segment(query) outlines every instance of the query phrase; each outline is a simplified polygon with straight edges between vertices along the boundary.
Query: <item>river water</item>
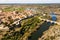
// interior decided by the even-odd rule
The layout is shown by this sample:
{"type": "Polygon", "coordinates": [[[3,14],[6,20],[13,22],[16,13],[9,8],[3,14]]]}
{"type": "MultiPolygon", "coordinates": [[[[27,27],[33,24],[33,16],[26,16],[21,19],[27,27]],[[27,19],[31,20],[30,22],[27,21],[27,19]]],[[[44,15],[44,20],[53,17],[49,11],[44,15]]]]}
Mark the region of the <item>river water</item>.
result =
{"type": "Polygon", "coordinates": [[[54,23],[46,22],[45,20],[44,24],[43,22],[41,26],[40,24],[40,27],[36,30],[38,31],[36,31],[31,34],[32,35],[28,37],[28,40],[38,40],[38,38],[40,38],[43,34],[44,31],[48,30],[51,25],[54,25],[54,23]]]}

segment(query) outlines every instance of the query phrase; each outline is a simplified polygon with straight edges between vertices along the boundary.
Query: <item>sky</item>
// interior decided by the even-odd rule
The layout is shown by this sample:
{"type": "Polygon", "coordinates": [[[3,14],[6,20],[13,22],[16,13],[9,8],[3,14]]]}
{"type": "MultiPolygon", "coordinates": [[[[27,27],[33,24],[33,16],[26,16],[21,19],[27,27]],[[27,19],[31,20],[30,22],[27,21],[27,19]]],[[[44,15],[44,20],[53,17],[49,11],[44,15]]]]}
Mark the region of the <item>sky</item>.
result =
{"type": "Polygon", "coordinates": [[[60,3],[60,0],[0,0],[0,3],[60,3]]]}

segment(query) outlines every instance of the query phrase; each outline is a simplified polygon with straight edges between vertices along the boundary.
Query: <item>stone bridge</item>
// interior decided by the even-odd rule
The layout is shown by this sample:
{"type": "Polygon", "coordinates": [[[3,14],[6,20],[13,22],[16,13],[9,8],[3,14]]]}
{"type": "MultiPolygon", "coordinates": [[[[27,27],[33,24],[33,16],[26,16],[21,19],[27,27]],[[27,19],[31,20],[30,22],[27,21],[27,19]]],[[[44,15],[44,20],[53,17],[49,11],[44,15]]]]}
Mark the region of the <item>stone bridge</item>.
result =
{"type": "Polygon", "coordinates": [[[55,24],[60,25],[60,23],[58,22],[46,19],[43,19],[39,17],[40,20],[50,22],[55,24]]]}

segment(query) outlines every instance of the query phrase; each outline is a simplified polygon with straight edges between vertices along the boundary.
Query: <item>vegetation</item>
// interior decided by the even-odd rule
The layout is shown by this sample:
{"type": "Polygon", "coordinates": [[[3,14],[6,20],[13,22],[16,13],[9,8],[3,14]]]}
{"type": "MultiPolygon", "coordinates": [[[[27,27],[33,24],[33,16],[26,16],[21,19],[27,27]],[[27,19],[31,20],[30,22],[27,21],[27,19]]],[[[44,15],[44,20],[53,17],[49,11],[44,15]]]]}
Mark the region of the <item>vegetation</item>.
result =
{"type": "MultiPolygon", "coordinates": [[[[25,33],[27,33],[29,32],[27,31],[32,32],[28,30],[30,30],[34,29],[37,25],[38,27],[38,24],[42,21],[38,19],[38,16],[34,16],[36,17],[29,18],[25,20],[22,20],[21,24],[21,28],[20,26],[21,29],[17,28],[20,30],[14,31],[10,32],[12,31],[6,33],[2,39],[3,40],[19,40],[23,37],[25,33]]],[[[16,29],[15,28],[15,30],[16,30],[16,29]]]]}
{"type": "MultiPolygon", "coordinates": [[[[0,9],[0,12],[2,15],[1,16],[3,15],[3,18],[0,19],[4,19],[5,18],[5,20],[7,20],[7,21],[2,20],[2,23],[0,23],[4,25],[4,29],[5,27],[9,27],[10,30],[5,33],[5,32],[0,31],[0,32],[2,32],[1,35],[4,37],[1,40],[26,40],[28,38],[28,36],[31,36],[31,33],[33,33],[34,31],[36,31],[37,28],[39,28],[39,25],[41,25],[43,21],[39,20],[38,17],[41,17],[42,19],[48,19],[51,20],[51,18],[49,14],[50,12],[53,11],[53,12],[59,13],[60,11],[58,12],[58,10],[57,7],[60,7],[55,5],[55,6],[51,6],[49,5],[49,6],[46,6],[46,5],[43,6],[43,5],[37,5],[36,7],[35,5],[31,5],[29,6],[29,5],[26,5],[26,6],[24,5],[24,6],[18,6],[16,5],[16,6],[8,6],[5,8],[5,7],[1,9],[0,9]],[[22,16],[24,16],[24,15],[28,17],[29,18],[21,21],[21,23],[17,25],[16,24],[10,26],[10,24],[12,24],[15,20],[14,18],[18,18],[19,19],[21,17],[23,19],[23,17],[22,16]],[[32,15],[36,13],[31,11],[30,12],[25,10],[25,8],[30,8],[35,10],[37,14],[40,14],[38,16],[35,16],[31,18],[28,17],[29,16],[29,13],[31,13],[32,15]],[[13,11],[16,13],[13,13],[13,11]],[[1,12],[1,10],[3,11],[1,12]],[[8,14],[6,15],[6,13],[8,14]],[[20,15],[20,13],[22,14],[20,15]],[[45,14],[44,16],[43,14],[45,14]],[[11,14],[11,17],[10,14],[11,14]],[[17,17],[20,16],[20,17],[17,17]],[[52,9],[54,9],[52,10],[52,9]],[[15,14],[17,14],[15,15],[15,14]],[[15,16],[17,16],[15,17],[15,16]],[[57,11],[57,12],[56,11],[57,11]],[[19,13],[19,14],[18,14],[19,13]],[[4,16],[5,15],[5,16],[4,16]],[[6,17],[6,18],[5,17],[6,17]],[[13,18],[12,18],[13,17],[13,18]],[[4,34],[3,33],[4,33],[4,34]]],[[[55,39],[56,34],[54,37],[52,36],[46,38],[46,39],[43,39],[43,37],[42,38],[43,40],[48,40],[51,39],[52,40],[52,39],[55,39]]],[[[46,32],[48,35],[49,33],[46,32]]],[[[58,33],[58,31],[55,32],[58,33]]],[[[51,32],[50,30],[49,32],[51,32]]],[[[50,33],[51,35],[52,33],[50,33]]],[[[47,35],[45,36],[46,37],[47,35]]],[[[16,20],[17,21],[17,20],[16,20]]],[[[59,27],[58,27],[59,28],[59,27]]],[[[57,29],[58,30],[58,29],[57,29]]],[[[52,30],[53,31],[53,30],[52,30]]],[[[44,34],[43,34],[44,35],[44,34]]]]}
{"type": "Polygon", "coordinates": [[[26,9],[22,7],[16,8],[12,7],[8,7],[3,9],[2,10],[6,12],[11,11],[9,12],[13,11],[17,11],[22,12],[26,9]]]}

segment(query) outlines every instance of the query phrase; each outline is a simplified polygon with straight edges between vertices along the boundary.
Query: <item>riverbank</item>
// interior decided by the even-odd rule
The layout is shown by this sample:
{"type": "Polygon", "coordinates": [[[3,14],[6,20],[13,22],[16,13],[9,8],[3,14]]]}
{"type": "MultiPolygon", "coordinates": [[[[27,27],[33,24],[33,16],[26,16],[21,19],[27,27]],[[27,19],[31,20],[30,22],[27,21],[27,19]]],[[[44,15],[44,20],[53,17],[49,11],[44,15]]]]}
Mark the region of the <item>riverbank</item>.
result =
{"type": "Polygon", "coordinates": [[[48,30],[44,32],[42,37],[38,39],[41,40],[60,40],[60,26],[58,25],[53,25],[55,26],[51,26],[48,30]]]}
{"type": "Polygon", "coordinates": [[[33,32],[31,35],[28,39],[29,40],[38,40],[38,38],[42,36],[44,31],[48,30],[51,25],[55,25],[53,24],[52,24],[49,22],[45,22],[43,23],[42,23],[38,29],[36,30],[38,31],[33,32]]]}

